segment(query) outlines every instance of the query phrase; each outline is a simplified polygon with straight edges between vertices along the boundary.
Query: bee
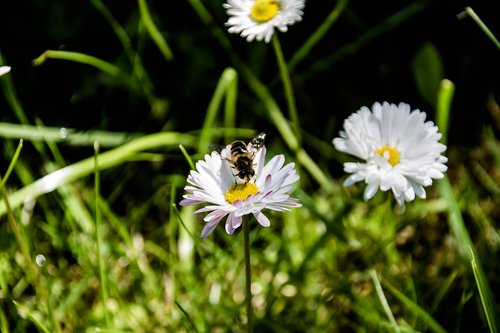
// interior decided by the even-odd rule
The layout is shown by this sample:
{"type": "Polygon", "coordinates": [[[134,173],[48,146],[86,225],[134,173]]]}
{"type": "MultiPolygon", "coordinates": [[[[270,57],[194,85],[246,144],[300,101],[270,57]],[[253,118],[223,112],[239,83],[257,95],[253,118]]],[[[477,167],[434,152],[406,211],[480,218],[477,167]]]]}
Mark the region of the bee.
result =
{"type": "Polygon", "coordinates": [[[248,145],[243,141],[239,140],[232,142],[230,148],[230,153],[231,151],[230,159],[226,159],[231,163],[233,169],[237,171],[233,176],[238,177],[246,183],[248,183],[255,174],[254,166],[256,165],[253,162],[256,152],[263,147],[265,139],[266,134],[262,132],[259,135],[252,139],[248,145]]]}

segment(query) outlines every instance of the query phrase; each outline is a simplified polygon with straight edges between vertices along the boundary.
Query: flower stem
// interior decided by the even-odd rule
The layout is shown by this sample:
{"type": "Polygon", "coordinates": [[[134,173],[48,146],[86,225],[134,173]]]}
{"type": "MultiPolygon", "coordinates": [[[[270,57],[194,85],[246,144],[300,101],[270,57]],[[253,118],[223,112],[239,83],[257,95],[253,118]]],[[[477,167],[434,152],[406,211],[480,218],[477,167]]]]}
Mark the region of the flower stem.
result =
{"type": "Polygon", "coordinates": [[[249,233],[249,221],[248,219],[243,223],[244,229],[244,249],[245,265],[246,301],[247,323],[247,332],[250,333],[253,331],[253,313],[252,304],[251,281],[251,275],[250,256],[249,233]]]}

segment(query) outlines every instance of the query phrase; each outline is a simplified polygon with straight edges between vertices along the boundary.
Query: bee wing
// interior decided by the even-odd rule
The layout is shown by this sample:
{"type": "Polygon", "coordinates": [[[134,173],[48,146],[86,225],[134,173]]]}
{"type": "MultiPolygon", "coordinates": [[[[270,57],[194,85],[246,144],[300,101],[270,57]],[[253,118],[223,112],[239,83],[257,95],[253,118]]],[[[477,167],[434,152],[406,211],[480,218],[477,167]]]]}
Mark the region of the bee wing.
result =
{"type": "Polygon", "coordinates": [[[248,146],[250,150],[256,152],[261,149],[264,145],[265,141],[266,133],[262,132],[259,134],[250,141],[248,146]]]}

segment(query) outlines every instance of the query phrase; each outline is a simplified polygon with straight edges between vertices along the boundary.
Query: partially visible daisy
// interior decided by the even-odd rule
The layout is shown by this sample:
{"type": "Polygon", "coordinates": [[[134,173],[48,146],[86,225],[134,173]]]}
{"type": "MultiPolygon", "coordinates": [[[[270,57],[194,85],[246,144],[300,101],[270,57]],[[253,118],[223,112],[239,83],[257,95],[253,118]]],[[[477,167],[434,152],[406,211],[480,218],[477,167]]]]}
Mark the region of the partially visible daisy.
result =
{"type": "MultiPolygon", "coordinates": [[[[205,224],[200,237],[205,238],[210,235],[222,219],[226,217],[225,229],[228,234],[232,234],[242,223],[242,219],[244,215],[252,214],[262,227],[270,227],[270,221],[262,211],[266,209],[277,211],[287,211],[291,208],[302,206],[297,199],[291,198],[289,194],[293,189],[293,184],[300,178],[296,172],[294,163],[290,163],[284,166],[285,159],[283,155],[274,156],[268,163],[264,165],[266,150],[265,145],[257,151],[254,160],[255,175],[247,182],[239,182],[229,160],[231,153],[231,145],[227,145],[220,153],[214,151],[210,155],[206,154],[204,159],[196,162],[196,170],[191,170],[186,182],[190,184],[184,188],[188,193],[184,195],[180,205],[208,204],[194,213],[210,212],[204,217],[205,224]]],[[[247,149],[253,149],[250,142],[247,149]]]]}
{"type": "Polygon", "coordinates": [[[0,66],[0,76],[1,76],[8,73],[9,71],[10,73],[11,67],[9,66],[0,66]]]}
{"type": "Polygon", "coordinates": [[[415,197],[426,198],[426,193],[424,187],[431,185],[434,179],[444,178],[444,173],[447,169],[447,158],[441,155],[446,149],[445,145],[438,142],[442,136],[432,121],[425,121],[427,114],[418,110],[411,111],[410,106],[404,103],[398,105],[386,103],[375,103],[371,110],[365,106],[344,120],[344,131],[340,131],[340,137],[333,140],[333,144],[337,150],[356,156],[365,162],[359,163],[348,162],[344,164],[344,170],[352,174],[344,181],[344,187],[363,180],[367,185],[364,192],[364,199],[368,200],[374,196],[378,189],[385,191],[391,190],[400,206],[404,205],[405,201],[412,201],[415,197]]]}
{"type": "Polygon", "coordinates": [[[267,44],[271,39],[275,28],[282,32],[288,31],[288,25],[291,25],[302,20],[303,10],[305,6],[305,0],[229,0],[223,6],[230,17],[226,23],[229,27],[228,32],[240,34],[249,42],[255,40],[260,41],[264,40],[267,44]]]}

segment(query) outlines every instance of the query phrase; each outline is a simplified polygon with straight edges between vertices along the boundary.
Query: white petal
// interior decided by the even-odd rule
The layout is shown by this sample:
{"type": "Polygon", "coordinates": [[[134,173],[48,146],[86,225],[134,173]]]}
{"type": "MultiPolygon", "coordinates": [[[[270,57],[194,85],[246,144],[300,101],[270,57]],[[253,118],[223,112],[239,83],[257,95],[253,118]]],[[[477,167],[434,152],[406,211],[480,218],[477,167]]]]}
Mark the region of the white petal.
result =
{"type": "Polygon", "coordinates": [[[344,182],[344,186],[349,186],[364,179],[367,184],[364,195],[365,200],[372,198],[378,189],[385,191],[391,189],[399,204],[413,200],[416,196],[425,197],[425,191],[423,187],[432,185],[433,179],[443,178],[447,169],[446,164],[447,158],[441,155],[447,147],[439,142],[442,136],[432,121],[426,121],[426,113],[419,110],[412,110],[407,103],[391,104],[387,102],[380,103],[376,102],[371,108],[363,107],[348,117],[344,122],[343,130],[339,131],[339,136],[331,141],[336,149],[364,160],[367,163],[344,163],[344,170],[351,174],[344,182]],[[389,156],[382,156],[377,152],[380,148],[386,150],[388,146],[399,154],[399,160],[389,162],[389,156]]]}
{"type": "Polygon", "coordinates": [[[223,6],[226,10],[226,14],[230,16],[226,24],[230,33],[238,33],[249,42],[255,40],[260,41],[264,40],[266,43],[270,42],[272,36],[275,28],[283,32],[287,31],[287,26],[300,21],[303,14],[302,10],[305,5],[305,0],[281,0],[278,14],[269,21],[261,23],[253,21],[250,16],[250,12],[254,2],[253,0],[228,0],[223,6]]]}
{"type": "Polygon", "coordinates": [[[376,182],[372,183],[367,184],[367,185],[364,192],[364,200],[368,200],[372,198],[376,193],[378,189],[378,183],[374,183],[376,182]]]}
{"type": "Polygon", "coordinates": [[[1,76],[10,72],[11,68],[10,66],[0,66],[0,76],[1,76]]]}

